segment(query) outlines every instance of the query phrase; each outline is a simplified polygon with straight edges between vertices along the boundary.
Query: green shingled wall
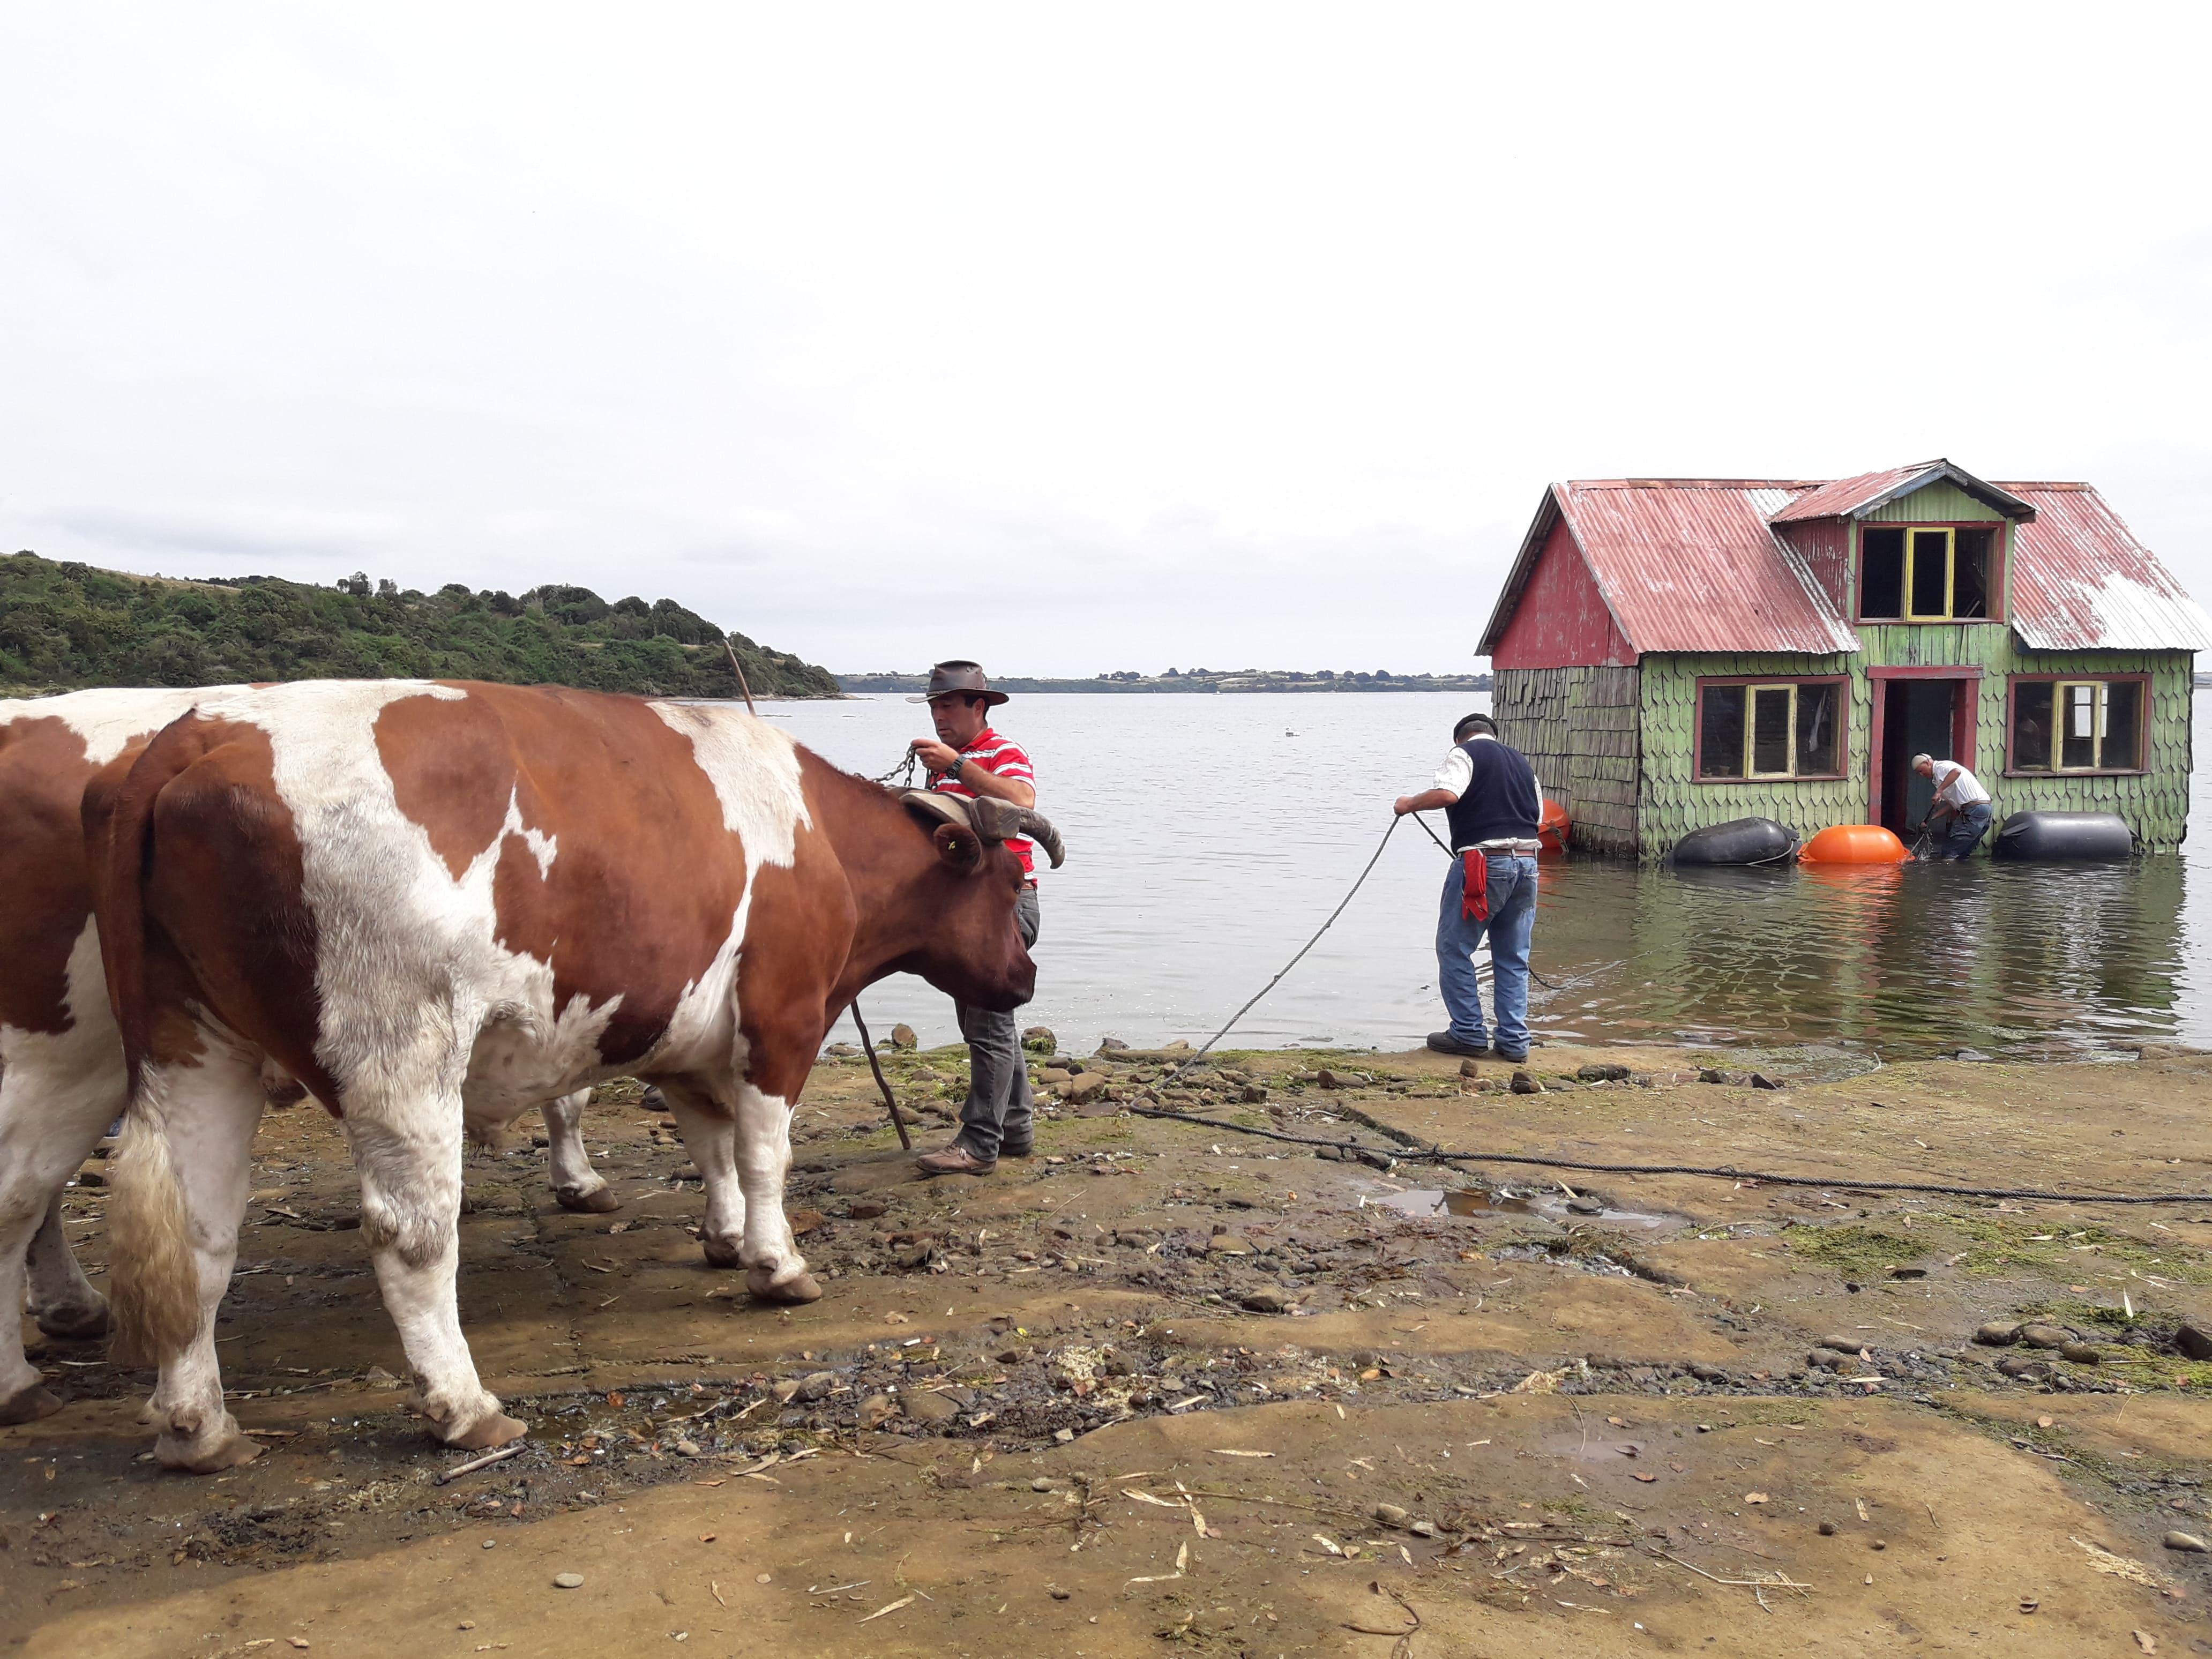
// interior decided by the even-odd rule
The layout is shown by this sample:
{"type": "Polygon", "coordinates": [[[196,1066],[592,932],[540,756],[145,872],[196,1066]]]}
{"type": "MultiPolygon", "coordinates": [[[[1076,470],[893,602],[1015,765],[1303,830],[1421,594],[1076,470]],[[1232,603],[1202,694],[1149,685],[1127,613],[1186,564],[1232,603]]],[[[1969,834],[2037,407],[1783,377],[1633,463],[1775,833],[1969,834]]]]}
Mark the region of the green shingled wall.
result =
{"type": "Polygon", "coordinates": [[[1864,675],[1868,665],[1981,666],[1973,769],[1991,794],[1998,817],[2027,810],[2091,810],[2117,812],[2155,850],[2178,846],[2186,819],[2192,658],[2188,653],[2036,652],[2022,649],[2009,628],[1991,624],[1859,624],[1863,653],[1850,657],[1650,654],[1641,662],[1643,770],[1638,808],[1638,848],[1645,856],[1660,856],[1689,830],[1750,815],[1772,817],[1808,836],[1830,823],[1869,822],[1868,765],[1874,683],[1864,675]],[[1694,783],[1691,781],[1696,679],[1708,676],[1800,676],[1850,672],[1846,777],[1835,781],[1694,783]],[[2016,673],[2151,674],[2148,771],[2142,775],[2096,777],[2004,776],[2008,675],[2016,673]]]}

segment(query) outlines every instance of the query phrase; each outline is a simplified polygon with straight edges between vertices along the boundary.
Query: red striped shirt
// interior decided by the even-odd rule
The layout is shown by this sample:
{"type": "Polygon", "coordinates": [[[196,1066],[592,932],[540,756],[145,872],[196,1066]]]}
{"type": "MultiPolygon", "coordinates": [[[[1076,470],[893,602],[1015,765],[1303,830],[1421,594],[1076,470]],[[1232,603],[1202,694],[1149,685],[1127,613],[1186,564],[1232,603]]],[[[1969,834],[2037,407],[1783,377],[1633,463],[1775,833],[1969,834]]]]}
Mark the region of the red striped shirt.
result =
{"type": "MultiPolygon", "coordinates": [[[[1034,769],[1026,751],[987,726],[961,753],[962,763],[972,761],[995,776],[1035,785],[1034,769]]],[[[1018,858],[1027,878],[1035,882],[1033,843],[1026,837],[1010,838],[1006,844],[1018,858]]],[[[977,792],[957,781],[958,766],[952,772],[939,778],[933,787],[942,792],[973,800],[977,792]]]]}

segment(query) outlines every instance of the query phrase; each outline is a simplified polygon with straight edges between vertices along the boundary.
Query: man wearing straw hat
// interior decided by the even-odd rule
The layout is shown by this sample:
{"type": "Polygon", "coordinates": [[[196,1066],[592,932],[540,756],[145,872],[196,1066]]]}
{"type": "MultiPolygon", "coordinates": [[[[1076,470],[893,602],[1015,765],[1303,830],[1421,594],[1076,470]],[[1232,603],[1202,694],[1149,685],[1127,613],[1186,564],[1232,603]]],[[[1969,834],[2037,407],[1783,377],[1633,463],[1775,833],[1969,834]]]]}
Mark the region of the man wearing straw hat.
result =
{"type": "MultiPolygon", "coordinates": [[[[1026,808],[1036,804],[1033,768],[1025,751],[991,727],[987,712],[1009,701],[1007,694],[993,689],[978,663],[956,659],[934,665],[923,696],[911,700],[927,702],[937,737],[913,740],[910,750],[931,775],[931,789],[970,800],[987,794],[1026,808]]],[[[955,1003],[958,1025],[970,1049],[970,1081],[957,1136],[945,1148],[919,1156],[916,1165],[927,1175],[989,1174],[1000,1156],[1028,1158],[1033,1147],[1033,1101],[1014,1015],[955,1003]]],[[[1006,843],[1020,860],[1026,878],[1016,901],[1017,924],[1025,947],[1035,944],[1040,923],[1032,842],[1015,837],[1006,843]]]]}

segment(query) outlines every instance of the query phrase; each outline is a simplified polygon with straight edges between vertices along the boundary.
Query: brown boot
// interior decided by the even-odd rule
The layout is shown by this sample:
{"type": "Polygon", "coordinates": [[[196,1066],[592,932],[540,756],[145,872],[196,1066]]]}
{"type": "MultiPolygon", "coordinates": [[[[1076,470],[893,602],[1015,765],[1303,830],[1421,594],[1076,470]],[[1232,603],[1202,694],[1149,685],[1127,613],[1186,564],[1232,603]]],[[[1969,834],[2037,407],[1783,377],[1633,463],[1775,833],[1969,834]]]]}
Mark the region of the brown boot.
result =
{"type": "Polygon", "coordinates": [[[957,1139],[943,1149],[919,1155],[915,1162],[924,1175],[933,1176],[954,1174],[983,1176],[994,1172],[997,1159],[985,1161],[978,1158],[957,1139]]]}

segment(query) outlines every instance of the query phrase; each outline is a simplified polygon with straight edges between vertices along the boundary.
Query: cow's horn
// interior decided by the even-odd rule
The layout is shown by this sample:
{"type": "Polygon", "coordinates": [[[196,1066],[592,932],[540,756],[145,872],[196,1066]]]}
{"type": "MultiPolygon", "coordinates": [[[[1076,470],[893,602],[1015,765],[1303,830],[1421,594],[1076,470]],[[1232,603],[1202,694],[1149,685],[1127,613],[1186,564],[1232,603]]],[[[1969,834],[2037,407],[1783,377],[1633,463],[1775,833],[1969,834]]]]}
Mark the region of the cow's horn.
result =
{"type": "Polygon", "coordinates": [[[1024,809],[1020,819],[1023,830],[1032,837],[1044,848],[1053,868],[1060,868],[1065,861],[1065,849],[1061,836],[1050,821],[1032,809],[1024,809]]]}

